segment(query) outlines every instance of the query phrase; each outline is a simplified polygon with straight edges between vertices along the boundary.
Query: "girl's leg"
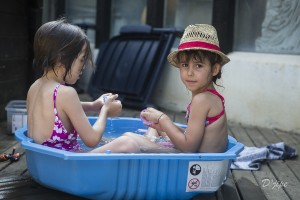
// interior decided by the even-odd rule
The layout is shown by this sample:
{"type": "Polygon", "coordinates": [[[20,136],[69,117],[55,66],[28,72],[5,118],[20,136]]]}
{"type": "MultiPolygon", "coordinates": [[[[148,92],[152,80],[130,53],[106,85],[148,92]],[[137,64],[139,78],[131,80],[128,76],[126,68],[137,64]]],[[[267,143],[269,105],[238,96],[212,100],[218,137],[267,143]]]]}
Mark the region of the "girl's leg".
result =
{"type": "Polygon", "coordinates": [[[145,138],[146,137],[134,133],[129,132],[125,133],[121,136],[106,144],[91,151],[89,152],[96,153],[104,153],[108,150],[109,150],[113,153],[134,153],[147,152],[147,150],[156,149],[156,150],[160,148],[161,147],[157,144],[145,138]]]}
{"type": "Polygon", "coordinates": [[[146,138],[153,142],[157,141],[155,140],[158,139],[159,135],[156,129],[149,127],[147,130],[147,131],[144,135],[146,138]]]}
{"type": "MultiPolygon", "coordinates": [[[[128,137],[132,139],[137,143],[139,147],[151,147],[156,148],[154,147],[159,147],[159,145],[154,142],[150,140],[151,139],[142,135],[130,132],[127,132],[122,135],[128,137]]],[[[153,129],[154,131],[156,130],[154,129],[153,129]]]]}
{"type": "Polygon", "coordinates": [[[167,137],[166,133],[161,131],[157,131],[156,129],[149,127],[147,131],[144,136],[147,137],[152,138],[150,139],[155,138],[156,138],[160,136],[165,137],[167,137]]]}
{"type": "Polygon", "coordinates": [[[140,148],[137,142],[133,139],[129,137],[121,135],[123,136],[121,136],[106,144],[91,151],[89,152],[98,153],[104,153],[108,151],[106,150],[110,150],[113,153],[138,153],[140,152],[140,148]]]}
{"type": "Polygon", "coordinates": [[[109,150],[113,153],[142,153],[140,152],[149,153],[178,153],[179,151],[173,148],[163,147],[158,144],[151,141],[145,137],[141,135],[129,132],[128,132],[126,133],[125,133],[121,136],[106,144],[91,151],[89,152],[98,153],[104,153],[108,150],[109,150]]]}
{"type": "MultiPolygon", "coordinates": [[[[165,147],[158,144],[152,141],[146,137],[143,136],[135,133],[127,132],[123,134],[125,135],[123,136],[127,136],[135,140],[139,146],[140,150],[140,152],[149,153],[176,153],[181,152],[174,148],[165,147]]],[[[154,130],[156,131],[155,128],[154,130]]]]}

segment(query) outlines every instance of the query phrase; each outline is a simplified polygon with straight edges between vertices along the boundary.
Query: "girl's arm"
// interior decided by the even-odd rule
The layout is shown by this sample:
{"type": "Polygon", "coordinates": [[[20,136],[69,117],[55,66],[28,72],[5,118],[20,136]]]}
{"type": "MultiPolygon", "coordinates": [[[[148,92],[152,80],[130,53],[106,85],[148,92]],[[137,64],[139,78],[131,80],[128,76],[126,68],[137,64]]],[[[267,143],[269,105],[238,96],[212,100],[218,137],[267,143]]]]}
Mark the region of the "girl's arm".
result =
{"type": "MultiPolygon", "coordinates": [[[[94,112],[99,112],[104,104],[106,102],[104,102],[106,98],[111,96],[114,94],[110,93],[108,93],[101,95],[99,98],[92,102],[81,102],[82,107],[85,112],[93,111],[94,112]]],[[[116,100],[112,102],[113,104],[112,108],[111,108],[109,113],[109,117],[118,116],[121,111],[122,105],[120,101],[118,100],[116,100]],[[121,104],[121,108],[120,106],[121,104]]]]}
{"type": "MultiPolygon", "coordinates": [[[[83,109],[82,105],[76,92],[74,88],[68,87],[62,87],[60,90],[60,107],[64,112],[67,117],[65,118],[69,119],[70,123],[75,129],[78,133],[80,137],[83,141],[88,147],[93,147],[97,145],[100,141],[104,132],[107,117],[111,115],[112,107],[116,106],[114,101],[119,96],[115,95],[111,95],[109,99],[105,103],[100,111],[99,116],[97,120],[92,127],[83,109]]],[[[121,111],[121,107],[119,104],[120,109],[121,111]]]]}
{"type": "Polygon", "coordinates": [[[109,109],[112,103],[112,101],[117,97],[112,97],[108,99],[107,100],[104,104],[95,123],[93,125],[93,129],[97,130],[98,133],[100,137],[98,138],[97,139],[98,142],[94,145],[93,144],[91,145],[92,147],[98,144],[102,137],[106,126],[106,121],[109,114],[109,109]]]}
{"type": "Polygon", "coordinates": [[[100,110],[102,107],[104,103],[104,101],[103,101],[105,96],[109,96],[113,94],[110,93],[106,93],[106,94],[101,95],[99,98],[91,102],[81,102],[82,107],[85,112],[92,111],[100,111],[100,110]]]}
{"type": "MultiPolygon", "coordinates": [[[[97,109],[94,109],[94,102],[81,102],[81,105],[84,111],[87,112],[91,111],[95,111],[97,109]]],[[[103,105],[104,104],[100,105],[99,106],[99,111],[103,105]]]]}
{"type": "Polygon", "coordinates": [[[152,121],[154,123],[149,126],[164,131],[177,148],[183,152],[197,152],[201,144],[205,129],[205,120],[209,109],[207,105],[210,105],[207,99],[204,95],[196,95],[193,99],[191,106],[189,119],[187,127],[184,131],[173,123],[173,122],[168,116],[161,112],[152,108],[146,109],[149,111],[142,114],[148,120],[152,121]]]}

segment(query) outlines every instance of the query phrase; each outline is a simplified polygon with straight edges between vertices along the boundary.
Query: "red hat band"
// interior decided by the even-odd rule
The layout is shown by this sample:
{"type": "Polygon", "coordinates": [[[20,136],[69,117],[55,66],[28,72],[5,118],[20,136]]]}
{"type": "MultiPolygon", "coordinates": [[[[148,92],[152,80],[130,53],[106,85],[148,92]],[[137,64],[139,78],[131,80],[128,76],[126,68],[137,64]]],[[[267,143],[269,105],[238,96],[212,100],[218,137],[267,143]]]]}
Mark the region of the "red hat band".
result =
{"type": "Polygon", "coordinates": [[[203,48],[208,49],[215,50],[219,51],[220,50],[219,46],[209,43],[197,41],[194,41],[190,42],[186,42],[179,45],[178,50],[180,50],[192,48],[203,48]]]}

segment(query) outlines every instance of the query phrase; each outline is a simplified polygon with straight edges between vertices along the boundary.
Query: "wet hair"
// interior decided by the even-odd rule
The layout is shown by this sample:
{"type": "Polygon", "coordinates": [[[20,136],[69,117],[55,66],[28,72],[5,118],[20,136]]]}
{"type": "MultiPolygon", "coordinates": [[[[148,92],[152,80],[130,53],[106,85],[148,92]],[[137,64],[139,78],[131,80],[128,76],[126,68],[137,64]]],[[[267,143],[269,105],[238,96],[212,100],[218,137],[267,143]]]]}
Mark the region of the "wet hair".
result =
{"type": "MultiPolygon", "coordinates": [[[[205,58],[206,59],[210,62],[212,68],[216,63],[220,64],[222,63],[222,59],[221,56],[215,53],[209,51],[197,50],[184,50],[186,51],[181,51],[177,53],[177,54],[174,58],[175,63],[179,63],[182,59],[183,58],[185,58],[187,61],[191,59],[193,60],[203,62],[205,58]]],[[[212,81],[217,85],[216,81],[221,78],[221,69],[218,74],[213,77],[212,81]]]]}
{"type": "Polygon", "coordinates": [[[79,27],[75,25],[70,24],[64,17],[60,19],[55,21],[48,22],[42,25],[37,31],[34,38],[34,53],[33,68],[39,71],[39,73],[43,74],[51,68],[55,74],[54,68],[56,64],[60,63],[64,65],[66,70],[64,76],[64,81],[67,75],[71,71],[71,67],[74,61],[80,53],[84,45],[86,45],[85,52],[84,64],[85,66],[88,62],[93,68],[94,66],[89,40],[83,30],[79,27]]]}

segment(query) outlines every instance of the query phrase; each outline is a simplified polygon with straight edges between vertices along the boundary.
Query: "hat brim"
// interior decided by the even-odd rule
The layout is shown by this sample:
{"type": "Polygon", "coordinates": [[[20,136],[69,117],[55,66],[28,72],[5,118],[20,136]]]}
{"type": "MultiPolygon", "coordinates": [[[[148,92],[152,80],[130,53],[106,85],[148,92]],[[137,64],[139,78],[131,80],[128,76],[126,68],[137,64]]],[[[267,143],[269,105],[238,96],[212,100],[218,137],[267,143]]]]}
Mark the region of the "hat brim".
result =
{"type": "Polygon", "coordinates": [[[177,55],[178,53],[182,51],[193,50],[200,50],[209,51],[217,54],[221,56],[222,60],[221,65],[222,66],[229,62],[230,60],[225,54],[219,51],[215,50],[208,49],[204,48],[200,48],[199,47],[195,48],[186,48],[181,50],[177,50],[170,53],[167,57],[168,62],[173,66],[176,67],[178,67],[177,64],[174,60],[174,59],[177,55]]]}

